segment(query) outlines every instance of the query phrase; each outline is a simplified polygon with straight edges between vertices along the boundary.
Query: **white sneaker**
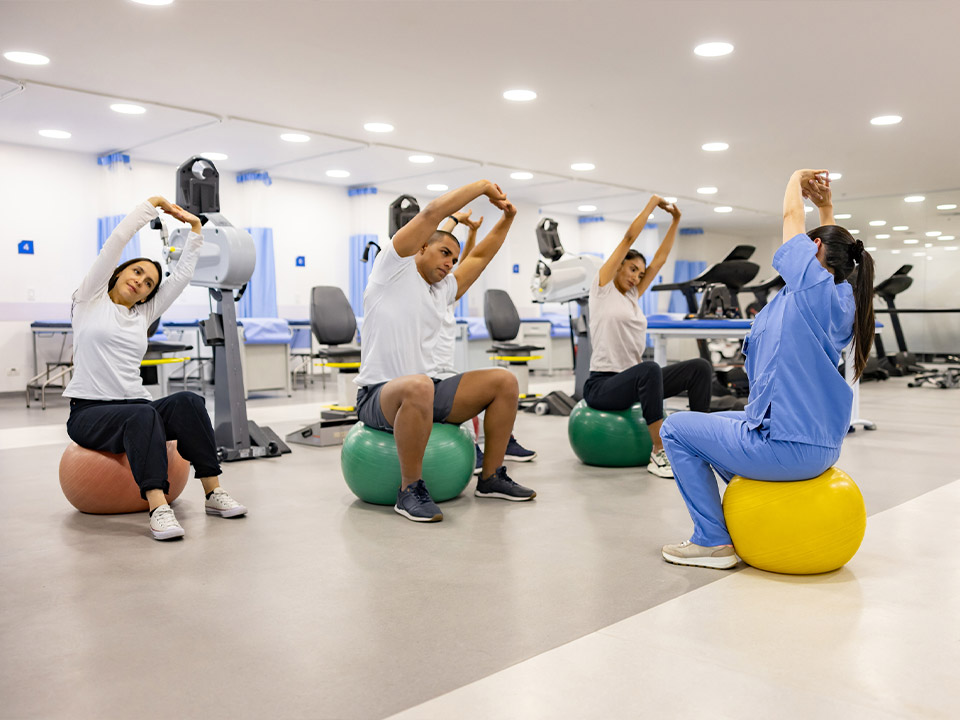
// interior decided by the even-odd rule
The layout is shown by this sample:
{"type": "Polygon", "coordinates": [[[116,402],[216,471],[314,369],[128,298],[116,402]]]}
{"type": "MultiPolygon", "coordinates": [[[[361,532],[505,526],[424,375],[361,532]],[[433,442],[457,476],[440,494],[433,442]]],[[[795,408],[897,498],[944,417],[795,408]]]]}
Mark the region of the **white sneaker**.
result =
{"type": "Polygon", "coordinates": [[[732,545],[725,545],[710,547],[697,545],[688,540],[677,544],[662,546],[662,552],[663,559],[672,564],[718,569],[729,569],[737,566],[738,558],[732,545]]]}
{"type": "Polygon", "coordinates": [[[672,479],[674,476],[670,462],[664,450],[662,449],[652,453],[647,468],[648,472],[663,478],[672,479]]]}
{"type": "Polygon", "coordinates": [[[169,504],[164,504],[156,508],[150,515],[150,528],[154,538],[157,540],[166,540],[183,537],[185,533],[169,504]]]}
{"type": "Polygon", "coordinates": [[[208,515],[215,515],[226,518],[241,516],[247,513],[247,508],[236,501],[227,493],[223,489],[218,487],[210,494],[205,503],[205,510],[208,515]]]}

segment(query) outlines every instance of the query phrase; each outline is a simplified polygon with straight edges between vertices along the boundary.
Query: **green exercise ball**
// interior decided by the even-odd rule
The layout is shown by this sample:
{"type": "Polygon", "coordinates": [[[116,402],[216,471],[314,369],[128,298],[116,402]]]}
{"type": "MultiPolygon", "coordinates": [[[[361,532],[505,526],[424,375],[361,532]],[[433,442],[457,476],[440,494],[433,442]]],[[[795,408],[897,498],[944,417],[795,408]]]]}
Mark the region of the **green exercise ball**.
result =
{"type": "Polygon", "coordinates": [[[582,399],[572,411],[568,423],[568,435],[571,446],[578,458],[585,464],[604,467],[623,467],[642,466],[648,464],[652,449],[652,441],[639,404],[634,404],[630,409],[622,411],[604,411],[593,409],[582,399]]]}
{"type": "MultiPolygon", "coordinates": [[[[341,453],[341,469],[347,485],[356,496],[365,502],[383,505],[395,505],[401,480],[400,466],[394,434],[369,428],[359,422],[346,434],[341,453]]],[[[423,480],[434,501],[441,502],[455,498],[461,494],[471,479],[475,467],[476,457],[474,443],[469,433],[459,425],[434,423],[425,452],[423,463],[423,480]]]]}

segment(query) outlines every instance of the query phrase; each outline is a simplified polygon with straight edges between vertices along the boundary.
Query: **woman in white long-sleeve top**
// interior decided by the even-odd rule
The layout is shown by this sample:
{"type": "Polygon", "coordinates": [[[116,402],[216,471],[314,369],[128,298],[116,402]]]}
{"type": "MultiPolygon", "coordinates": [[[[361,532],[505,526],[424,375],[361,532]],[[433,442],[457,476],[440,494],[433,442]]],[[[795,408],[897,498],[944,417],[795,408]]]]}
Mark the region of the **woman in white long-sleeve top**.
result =
{"type": "Polygon", "coordinates": [[[202,396],[184,391],[154,401],[142,385],[139,368],[147,347],[147,327],[172,304],[192,279],[202,244],[202,227],[198,218],[157,195],[137,206],[114,230],[73,297],[72,318],[74,337],[74,375],[63,394],[71,399],[67,428],[69,436],[80,446],[94,450],[126,454],[142,496],[149,504],[151,534],[160,541],[185,535],[163,494],[168,490],[166,440],[177,440],[179,454],[194,465],[195,473],[204,486],[207,513],[229,518],[245,514],[247,510],[220,488],[218,478],[221,472],[211,423],[202,396]],[[116,266],[124,248],[137,231],[158,215],[157,207],[178,220],[190,224],[192,229],[175,270],[163,281],[160,263],[141,257],[116,266]]]}

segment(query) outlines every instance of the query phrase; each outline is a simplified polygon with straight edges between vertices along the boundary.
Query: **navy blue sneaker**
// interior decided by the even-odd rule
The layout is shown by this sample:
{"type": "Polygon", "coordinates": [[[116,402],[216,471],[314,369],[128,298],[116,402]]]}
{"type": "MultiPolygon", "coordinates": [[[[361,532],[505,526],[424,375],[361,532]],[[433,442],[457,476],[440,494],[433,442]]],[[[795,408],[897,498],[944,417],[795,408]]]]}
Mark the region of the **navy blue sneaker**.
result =
{"type": "Polygon", "coordinates": [[[394,509],[399,514],[414,522],[442,522],[443,516],[439,508],[433,501],[422,479],[420,479],[403,490],[398,491],[397,502],[394,509]]]}
{"type": "Polygon", "coordinates": [[[505,460],[524,462],[533,460],[538,454],[534,451],[528,450],[519,444],[513,435],[511,434],[505,454],[505,460]]]}
{"type": "Polygon", "coordinates": [[[524,501],[531,500],[536,497],[536,492],[520,485],[507,476],[505,467],[501,466],[494,474],[487,478],[478,480],[474,496],[485,498],[498,498],[513,501],[524,501]]]}
{"type": "Polygon", "coordinates": [[[478,475],[481,473],[482,469],[484,454],[479,445],[480,444],[475,444],[476,456],[476,462],[475,466],[474,473],[478,475]]]}

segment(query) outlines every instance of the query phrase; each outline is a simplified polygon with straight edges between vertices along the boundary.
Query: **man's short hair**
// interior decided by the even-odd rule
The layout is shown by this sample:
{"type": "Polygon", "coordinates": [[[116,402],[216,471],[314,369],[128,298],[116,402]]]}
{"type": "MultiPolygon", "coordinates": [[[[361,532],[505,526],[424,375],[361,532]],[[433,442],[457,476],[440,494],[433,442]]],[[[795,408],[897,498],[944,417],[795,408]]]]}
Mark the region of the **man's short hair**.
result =
{"type": "Polygon", "coordinates": [[[436,230],[428,240],[427,245],[431,245],[442,240],[448,239],[452,241],[460,248],[459,240],[450,232],[442,230],[436,230]]]}

